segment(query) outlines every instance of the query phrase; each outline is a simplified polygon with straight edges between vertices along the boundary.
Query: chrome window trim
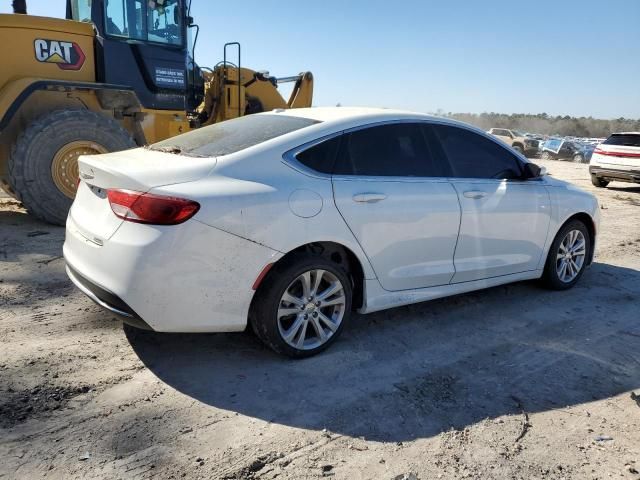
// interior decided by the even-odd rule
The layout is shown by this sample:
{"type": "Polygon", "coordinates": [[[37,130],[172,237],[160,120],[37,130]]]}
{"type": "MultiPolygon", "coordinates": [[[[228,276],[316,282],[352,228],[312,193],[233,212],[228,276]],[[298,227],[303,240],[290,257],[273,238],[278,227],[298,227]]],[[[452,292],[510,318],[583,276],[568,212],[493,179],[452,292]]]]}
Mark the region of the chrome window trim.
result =
{"type": "Polygon", "coordinates": [[[370,176],[348,175],[333,175],[316,171],[306,166],[297,160],[297,155],[319,144],[342,135],[369,128],[380,126],[406,123],[432,125],[440,125],[463,129],[481,136],[490,141],[504,150],[518,161],[530,163],[528,159],[514,151],[494,136],[474,127],[463,124],[459,125],[446,119],[433,118],[427,119],[410,119],[384,120],[360,125],[342,130],[305,143],[287,151],[282,156],[282,163],[307,176],[322,179],[350,180],[381,181],[422,181],[433,180],[446,181],[457,180],[496,181],[525,182],[529,180],[513,179],[497,179],[477,177],[418,177],[396,176],[370,176]]]}

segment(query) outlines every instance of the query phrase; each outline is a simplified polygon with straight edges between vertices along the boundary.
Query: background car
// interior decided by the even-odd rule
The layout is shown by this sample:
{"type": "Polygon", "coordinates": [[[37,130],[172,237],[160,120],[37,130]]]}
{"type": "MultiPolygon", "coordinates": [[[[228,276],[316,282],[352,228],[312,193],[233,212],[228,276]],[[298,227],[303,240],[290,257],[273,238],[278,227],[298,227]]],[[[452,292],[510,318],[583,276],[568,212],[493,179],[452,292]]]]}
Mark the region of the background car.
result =
{"type": "Polygon", "coordinates": [[[488,133],[498,138],[518,152],[528,156],[535,156],[538,152],[540,142],[536,139],[530,138],[523,133],[516,130],[512,130],[501,128],[492,128],[486,133],[488,133]]]}
{"type": "Polygon", "coordinates": [[[596,148],[591,159],[589,169],[593,185],[597,187],[605,187],[612,181],[621,181],[631,183],[640,183],[640,132],[624,132],[622,133],[614,133],[596,148]]]}
{"type": "Polygon", "coordinates": [[[585,159],[586,153],[583,147],[576,142],[563,139],[550,139],[545,142],[542,148],[541,157],[544,160],[559,160],[572,161],[576,163],[585,163],[585,159]]]}
{"type": "Polygon", "coordinates": [[[249,324],[266,345],[289,356],[302,357],[317,353],[333,343],[347,323],[353,309],[365,313],[522,280],[541,279],[553,289],[572,288],[592,260],[599,211],[595,197],[550,177],[495,138],[463,123],[417,114],[384,110],[337,108],[265,112],[217,124],[141,149],[79,159],[81,184],[68,218],[64,252],[69,276],[76,285],[98,303],[136,325],[168,332],[216,332],[243,331],[249,324]]]}

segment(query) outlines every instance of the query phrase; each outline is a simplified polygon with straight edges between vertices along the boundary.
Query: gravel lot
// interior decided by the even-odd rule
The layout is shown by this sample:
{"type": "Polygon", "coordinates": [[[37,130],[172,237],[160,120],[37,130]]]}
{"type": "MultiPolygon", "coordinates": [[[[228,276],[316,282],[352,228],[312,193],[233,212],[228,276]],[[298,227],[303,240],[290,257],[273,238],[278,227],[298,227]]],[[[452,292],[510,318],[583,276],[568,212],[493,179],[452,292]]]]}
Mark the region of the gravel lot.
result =
{"type": "MultiPolygon", "coordinates": [[[[329,477],[337,479],[534,478],[580,479],[611,478],[640,479],[640,388],[640,186],[617,184],[597,191],[603,215],[596,262],[574,290],[550,293],[533,283],[521,283],[354,318],[342,337],[328,352],[309,360],[293,361],[274,355],[249,334],[187,335],[147,333],[124,327],[74,289],[66,277],[61,253],[64,231],[29,218],[16,201],[0,198],[0,478],[122,478],[307,479],[329,477]]],[[[586,165],[547,161],[549,172],[593,192],[586,165]]]]}

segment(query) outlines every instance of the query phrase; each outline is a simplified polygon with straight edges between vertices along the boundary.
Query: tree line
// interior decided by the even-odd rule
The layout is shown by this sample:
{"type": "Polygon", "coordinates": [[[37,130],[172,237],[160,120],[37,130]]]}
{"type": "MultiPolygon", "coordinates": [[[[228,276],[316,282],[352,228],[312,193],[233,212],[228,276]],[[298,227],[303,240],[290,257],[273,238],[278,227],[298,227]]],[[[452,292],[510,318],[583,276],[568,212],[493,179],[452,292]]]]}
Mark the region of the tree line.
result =
{"type": "Polygon", "coordinates": [[[534,114],[518,114],[484,113],[479,114],[465,113],[447,113],[440,110],[435,114],[468,123],[485,130],[492,128],[505,128],[540,134],[549,135],[604,138],[615,132],[630,131],[640,131],[640,119],[631,119],[621,118],[610,120],[598,119],[591,117],[551,116],[546,113],[534,114]]]}

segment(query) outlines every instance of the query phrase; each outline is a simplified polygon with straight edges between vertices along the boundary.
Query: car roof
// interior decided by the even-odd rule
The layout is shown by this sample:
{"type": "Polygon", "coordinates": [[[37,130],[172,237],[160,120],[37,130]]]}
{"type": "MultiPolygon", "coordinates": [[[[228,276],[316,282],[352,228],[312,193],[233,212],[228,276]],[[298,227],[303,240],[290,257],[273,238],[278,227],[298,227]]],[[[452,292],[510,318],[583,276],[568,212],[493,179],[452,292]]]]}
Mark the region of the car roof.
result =
{"type": "Polygon", "coordinates": [[[312,107],[310,108],[282,109],[276,109],[270,112],[263,112],[266,114],[277,114],[305,118],[325,122],[361,119],[394,118],[436,118],[426,114],[394,109],[359,107],[312,107]]]}
{"type": "Polygon", "coordinates": [[[277,109],[267,112],[260,113],[259,115],[264,115],[275,114],[301,118],[305,118],[322,122],[324,126],[329,128],[347,124],[360,124],[373,123],[378,121],[383,122],[387,120],[431,120],[435,122],[440,123],[463,127],[469,129],[485,134],[485,132],[470,124],[452,119],[422,113],[396,109],[361,107],[311,107],[311,108],[277,109]]]}

